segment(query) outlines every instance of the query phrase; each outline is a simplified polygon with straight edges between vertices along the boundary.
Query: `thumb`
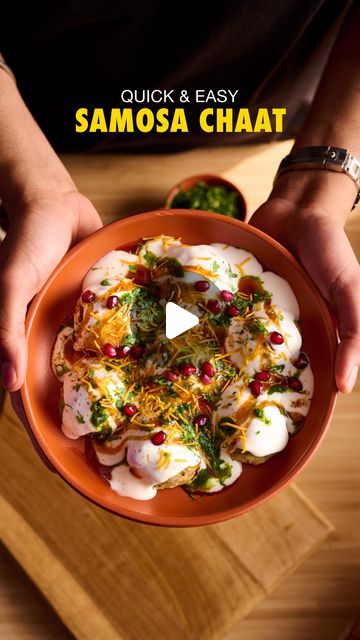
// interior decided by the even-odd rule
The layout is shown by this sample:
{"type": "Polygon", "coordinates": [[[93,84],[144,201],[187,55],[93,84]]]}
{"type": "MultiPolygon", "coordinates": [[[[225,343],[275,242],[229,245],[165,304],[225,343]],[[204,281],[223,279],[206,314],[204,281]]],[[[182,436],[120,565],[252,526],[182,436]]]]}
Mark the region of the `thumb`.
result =
{"type": "Polygon", "coordinates": [[[359,303],[360,297],[360,267],[354,262],[347,267],[335,281],[331,290],[331,296],[337,313],[339,324],[339,332],[340,342],[337,352],[335,369],[337,386],[340,391],[350,393],[356,381],[360,364],[360,307],[359,303]]]}
{"type": "Polygon", "coordinates": [[[13,233],[9,231],[1,246],[0,265],[0,358],[3,388],[13,391],[19,390],[24,381],[27,363],[27,347],[25,333],[25,318],[28,304],[38,289],[38,279],[36,271],[30,260],[21,254],[13,233]]]}

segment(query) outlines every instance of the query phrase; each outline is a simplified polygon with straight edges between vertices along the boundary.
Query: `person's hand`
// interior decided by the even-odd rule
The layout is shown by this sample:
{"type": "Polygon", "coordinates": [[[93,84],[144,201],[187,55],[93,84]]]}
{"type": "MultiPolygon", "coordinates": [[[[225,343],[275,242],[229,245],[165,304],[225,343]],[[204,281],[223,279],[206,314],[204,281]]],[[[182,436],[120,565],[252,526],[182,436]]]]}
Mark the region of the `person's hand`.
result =
{"type": "Polygon", "coordinates": [[[23,383],[27,365],[27,349],[24,324],[28,304],[44,283],[69,248],[84,237],[101,227],[101,220],[91,202],[72,187],[68,190],[40,191],[18,205],[15,210],[9,211],[10,225],[8,232],[0,248],[0,360],[2,367],[3,386],[10,391],[17,391],[23,383]]]}
{"type": "Polygon", "coordinates": [[[347,393],[351,391],[355,383],[360,363],[360,267],[344,230],[345,220],[348,216],[356,194],[355,188],[347,176],[328,172],[310,171],[287,173],[279,179],[269,199],[252,216],[250,223],[264,231],[290,250],[300,261],[327,300],[335,310],[337,316],[340,342],[337,353],[335,374],[337,387],[341,391],[347,393]]]}
{"type": "Polygon", "coordinates": [[[0,360],[4,387],[13,392],[18,390],[23,384],[27,363],[27,352],[24,322],[28,303],[39,290],[69,248],[78,241],[101,226],[101,221],[92,204],[78,192],[72,178],[40,129],[24,103],[13,79],[7,72],[0,68],[0,197],[10,222],[8,233],[0,246],[0,360]]]}

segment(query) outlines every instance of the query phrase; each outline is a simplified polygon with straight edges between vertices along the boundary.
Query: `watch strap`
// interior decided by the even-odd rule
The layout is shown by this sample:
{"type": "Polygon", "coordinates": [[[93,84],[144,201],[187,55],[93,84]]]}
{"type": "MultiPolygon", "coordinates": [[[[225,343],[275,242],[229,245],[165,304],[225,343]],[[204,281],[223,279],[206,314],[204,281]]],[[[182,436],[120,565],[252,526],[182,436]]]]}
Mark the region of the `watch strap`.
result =
{"type": "Polygon", "coordinates": [[[312,146],[310,147],[302,147],[295,150],[284,158],[281,162],[274,181],[281,175],[289,171],[305,169],[322,169],[344,173],[349,176],[354,183],[358,192],[353,207],[354,208],[360,199],[360,161],[346,149],[332,146],[312,146]]]}

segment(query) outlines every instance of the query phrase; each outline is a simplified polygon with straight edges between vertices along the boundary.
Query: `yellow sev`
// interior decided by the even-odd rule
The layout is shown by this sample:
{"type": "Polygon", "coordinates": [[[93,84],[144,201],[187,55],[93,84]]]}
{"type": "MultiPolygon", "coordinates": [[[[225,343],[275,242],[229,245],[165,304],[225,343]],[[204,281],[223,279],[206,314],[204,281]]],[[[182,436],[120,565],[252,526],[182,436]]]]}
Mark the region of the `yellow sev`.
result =
{"type": "MultiPolygon", "coordinates": [[[[152,428],[156,426],[156,420],[160,415],[167,423],[167,442],[175,442],[183,430],[174,411],[174,399],[166,397],[166,393],[159,395],[165,386],[158,386],[154,388],[142,388],[136,395],[136,402],[140,408],[130,421],[140,427],[152,428]]],[[[198,358],[201,353],[201,346],[214,341],[214,350],[210,357],[215,360],[225,360],[231,356],[233,352],[223,353],[216,353],[221,347],[216,329],[209,319],[209,315],[206,308],[202,307],[204,311],[197,327],[183,336],[173,340],[171,344],[171,356],[167,365],[172,366],[178,360],[180,352],[186,351],[186,356],[189,360],[198,358]]],[[[91,310],[88,316],[100,321],[100,325],[86,327],[93,338],[93,344],[101,354],[101,345],[108,341],[114,344],[114,339],[121,341],[123,335],[130,332],[130,307],[101,311],[101,318],[91,310]]],[[[198,399],[192,389],[175,382],[173,386],[178,392],[180,400],[198,404],[198,399]]],[[[180,303],[182,294],[192,302],[196,302],[198,294],[194,292],[191,287],[183,290],[177,282],[175,288],[171,293],[180,303]]],[[[217,275],[201,267],[183,267],[187,271],[194,271],[213,280],[217,275]]],[[[247,428],[230,423],[222,423],[234,428],[240,433],[239,437],[246,444],[245,432],[247,428]]],[[[97,379],[96,384],[100,392],[104,394],[103,402],[108,405],[112,403],[107,399],[106,384],[99,384],[97,379]]],[[[125,363],[117,364],[106,361],[111,368],[120,372],[129,362],[128,358],[125,363]]],[[[130,394],[134,389],[134,384],[130,384],[122,400],[126,403],[130,394]]],[[[131,379],[136,380],[134,373],[138,367],[137,363],[132,362],[131,379]]],[[[235,320],[244,320],[253,316],[255,312],[249,312],[240,317],[235,320]]],[[[249,300],[252,296],[238,291],[237,296],[244,299],[249,300]]],[[[242,274],[242,266],[251,259],[247,258],[236,266],[242,274]]],[[[91,383],[84,379],[88,390],[94,392],[91,383]]],[[[231,381],[227,380],[221,390],[222,393],[231,381]]],[[[163,459],[159,464],[163,466],[171,464],[163,459]]],[[[229,360],[229,365],[234,366],[229,360]]],[[[247,348],[248,358],[250,354],[247,348]]]]}

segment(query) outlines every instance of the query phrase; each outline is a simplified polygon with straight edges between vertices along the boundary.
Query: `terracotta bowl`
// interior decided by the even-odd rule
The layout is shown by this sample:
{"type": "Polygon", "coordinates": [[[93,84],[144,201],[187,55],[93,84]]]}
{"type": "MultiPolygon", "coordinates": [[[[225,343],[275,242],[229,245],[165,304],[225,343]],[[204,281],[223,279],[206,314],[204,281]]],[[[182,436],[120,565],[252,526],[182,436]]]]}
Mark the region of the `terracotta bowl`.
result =
{"type": "Polygon", "coordinates": [[[219,175],[209,174],[202,174],[189,177],[184,179],[171,188],[166,197],[165,208],[171,208],[172,201],[180,190],[186,190],[195,186],[200,181],[204,182],[208,185],[220,185],[231,191],[235,191],[238,195],[239,211],[237,215],[237,220],[245,220],[246,214],[246,203],[244,197],[239,189],[232,183],[219,175]]]}
{"type": "Polygon", "coordinates": [[[281,246],[262,232],[242,222],[216,214],[184,210],[161,210],[133,216],[108,225],[81,242],[68,253],[31,304],[26,323],[29,347],[29,365],[25,383],[20,393],[33,438],[48,460],[63,479],[84,496],[111,512],[141,522],[169,526],[191,526],[215,523],[240,515],[262,503],[288,484],[299,472],[314,453],[325,434],[335,403],[336,391],[333,372],[337,339],[330,313],[316,287],[295,259],[281,246]],[[291,439],[286,449],[258,467],[247,466],[237,482],[220,493],[193,499],[181,488],[159,491],[155,499],[143,502],[119,496],[110,490],[106,482],[89,467],[83,454],[84,442],[67,439],[62,433],[58,404],[60,385],[51,371],[50,356],[59,326],[73,310],[80,292],[83,277],[96,260],[112,249],[137,243],[142,237],[150,237],[160,233],[182,238],[185,243],[205,244],[217,241],[234,245],[253,252],[263,265],[287,279],[296,294],[300,306],[304,349],[310,356],[315,378],[315,389],[311,408],[303,428],[297,436],[291,439]]]}

